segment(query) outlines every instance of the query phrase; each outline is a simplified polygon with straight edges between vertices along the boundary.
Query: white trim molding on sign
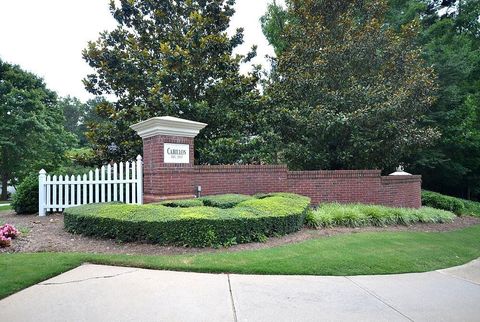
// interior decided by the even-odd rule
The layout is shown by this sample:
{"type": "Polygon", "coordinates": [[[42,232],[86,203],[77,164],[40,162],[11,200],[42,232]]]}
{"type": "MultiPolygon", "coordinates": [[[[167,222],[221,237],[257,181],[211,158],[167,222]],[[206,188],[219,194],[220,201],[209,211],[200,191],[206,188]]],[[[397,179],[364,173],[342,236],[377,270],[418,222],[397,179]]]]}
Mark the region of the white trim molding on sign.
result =
{"type": "Polygon", "coordinates": [[[190,146],[187,144],[164,143],[164,163],[169,163],[188,164],[189,162],[189,152],[190,146]]]}

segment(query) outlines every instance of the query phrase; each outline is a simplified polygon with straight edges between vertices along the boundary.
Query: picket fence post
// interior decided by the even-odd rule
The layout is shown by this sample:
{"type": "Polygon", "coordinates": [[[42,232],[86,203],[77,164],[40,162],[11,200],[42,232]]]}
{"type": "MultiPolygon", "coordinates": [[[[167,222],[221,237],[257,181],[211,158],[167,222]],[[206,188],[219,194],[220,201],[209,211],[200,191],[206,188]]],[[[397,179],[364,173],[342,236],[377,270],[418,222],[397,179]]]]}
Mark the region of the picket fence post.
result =
{"type": "Polygon", "coordinates": [[[137,203],[139,204],[143,204],[143,169],[142,158],[139,154],[136,159],[137,161],[137,165],[136,163],[137,169],[137,203]]]}
{"type": "Polygon", "coordinates": [[[45,216],[46,214],[46,190],[45,192],[46,187],[45,183],[46,179],[46,171],[42,168],[39,172],[39,216],[45,216]]]}

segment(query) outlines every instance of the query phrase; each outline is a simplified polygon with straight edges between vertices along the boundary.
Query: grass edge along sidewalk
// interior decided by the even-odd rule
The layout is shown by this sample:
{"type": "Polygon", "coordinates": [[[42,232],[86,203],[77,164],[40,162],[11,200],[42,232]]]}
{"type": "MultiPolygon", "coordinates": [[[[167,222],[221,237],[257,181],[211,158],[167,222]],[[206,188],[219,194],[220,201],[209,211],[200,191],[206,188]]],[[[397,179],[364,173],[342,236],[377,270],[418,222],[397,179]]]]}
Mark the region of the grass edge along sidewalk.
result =
{"type": "Polygon", "coordinates": [[[227,251],[212,253],[160,256],[95,254],[73,253],[17,253],[0,255],[0,299],[27,287],[74,268],[85,262],[100,264],[183,271],[219,273],[303,275],[350,275],[387,274],[429,271],[463,264],[480,256],[480,224],[460,230],[448,232],[369,232],[326,237],[265,249],[234,252],[227,251]]]}

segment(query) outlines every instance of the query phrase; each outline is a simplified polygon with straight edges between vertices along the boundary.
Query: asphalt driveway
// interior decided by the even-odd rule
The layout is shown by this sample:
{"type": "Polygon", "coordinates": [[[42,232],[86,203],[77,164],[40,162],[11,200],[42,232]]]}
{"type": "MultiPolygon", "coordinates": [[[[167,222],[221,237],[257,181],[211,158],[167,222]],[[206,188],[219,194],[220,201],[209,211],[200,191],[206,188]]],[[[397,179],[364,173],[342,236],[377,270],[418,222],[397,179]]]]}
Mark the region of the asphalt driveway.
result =
{"type": "Polygon", "coordinates": [[[463,266],[425,273],[370,276],[334,277],[314,276],[275,276],[189,273],[86,264],[17,293],[0,301],[0,320],[11,321],[480,321],[480,259],[463,266]]]}

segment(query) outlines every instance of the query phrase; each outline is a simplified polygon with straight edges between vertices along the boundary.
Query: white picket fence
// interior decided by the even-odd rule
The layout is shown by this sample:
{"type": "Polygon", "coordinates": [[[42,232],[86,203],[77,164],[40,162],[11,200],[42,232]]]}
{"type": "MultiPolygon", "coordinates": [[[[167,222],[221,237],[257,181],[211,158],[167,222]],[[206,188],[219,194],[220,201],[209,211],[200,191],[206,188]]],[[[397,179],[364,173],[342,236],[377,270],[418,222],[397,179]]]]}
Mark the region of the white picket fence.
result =
{"type": "Polygon", "coordinates": [[[78,175],[66,176],[47,175],[46,171],[42,169],[39,173],[39,216],[45,216],[47,211],[62,211],[66,208],[74,206],[95,203],[117,201],[129,204],[143,204],[143,172],[142,157],[138,155],[136,161],[103,166],[82,176],[78,175]]]}

